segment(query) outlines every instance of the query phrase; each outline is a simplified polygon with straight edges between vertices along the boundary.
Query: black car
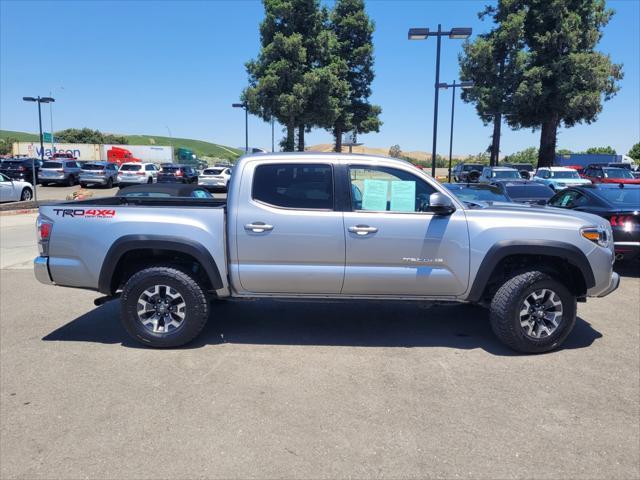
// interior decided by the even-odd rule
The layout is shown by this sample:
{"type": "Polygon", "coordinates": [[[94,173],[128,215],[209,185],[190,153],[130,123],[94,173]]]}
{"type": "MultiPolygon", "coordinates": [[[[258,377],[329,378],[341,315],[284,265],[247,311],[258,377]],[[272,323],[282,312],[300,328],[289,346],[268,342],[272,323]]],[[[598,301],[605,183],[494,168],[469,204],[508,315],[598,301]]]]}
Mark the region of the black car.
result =
{"type": "Polygon", "coordinates": [[[116,195],[118,197],[146,197],[160,198],[177,197],[204,198],[214,198],[212,194],[203,187],[191,184],[171,183],[157,184],[146,184],[126,187],[120,190],[116,195]]]}
{"type": "Polygon", "coordinates": [[[0,164],[0,172],[12,179],[26,181],[34,185],[36,184],[39,176],[39,172],[41,165],[41,159],[21,158],[11,158],[2,161],[0,164]],[[35,165],[35,177],[33,173],[33,165],[35,165]]]}
{"type": "Polygon", "coordinates": [[[497,181],[493,183],[512,202],[544,205],[555,193],[551,188],[539,182],[524,180],[516,180],[514,181],[497,181]]]}
{"type": "Polygon", "coordinates": [[[459,199],[466,202],[512,202],[503,192],[500,187],[494,185],[477,183],[444,183],[443,185],[455,195],[459,199]]]}
{"type": "Polygon", "coordinates": [[[484,167],[484,165],[478,164],[470,164],[458,163],[452,170],[452,175],[455,182],[477,182],[484,167]]]}
{"type": "Polygon", "coordinates": [[[576,187],[570,187],[558,193],[549,200],[548,204],[555,207],[572,209],[594,214],[609,220],[613,231],[616,260],[630,260],[637,259],[640,255],[640,186],[627,184],[595,184],[576,187]]]}
{"type": "Polygon", "coordinates": [[[198,183],[198,173],[194,166],[178,164],[163,164],[157,175],[157,182],[162,183],[198,183]]]}

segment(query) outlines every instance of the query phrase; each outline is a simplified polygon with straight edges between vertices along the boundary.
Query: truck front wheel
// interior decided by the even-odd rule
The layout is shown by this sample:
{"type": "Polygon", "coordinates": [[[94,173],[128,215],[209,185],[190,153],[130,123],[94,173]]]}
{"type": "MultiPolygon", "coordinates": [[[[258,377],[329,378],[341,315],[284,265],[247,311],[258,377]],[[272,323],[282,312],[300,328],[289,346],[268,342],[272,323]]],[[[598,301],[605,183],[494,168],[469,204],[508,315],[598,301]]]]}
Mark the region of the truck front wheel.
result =
{"type": "Polygon", "coordinates": [[[514,350],[524,353],[541,353],[555,349],[564,341],[573,329],[576,319],[576,298],[563,284],[543,272],[531,271],[514,276],[503,284],[495,294],[490,307],[490,320],[493,331],[502,342],[514,350]]]}
{"type": "Polygon", "coordinates": [[[121,320],[124,327],[135,340],[147,346],[162,348],[181,346],[193,340],[203,329],[207,321],[209,313],[209,305],[208,300],[200,284],[189,274],[177,269],[168,267],[151,267],[138,272],[129,279],[124,287],[121,298],[121,320]]]}

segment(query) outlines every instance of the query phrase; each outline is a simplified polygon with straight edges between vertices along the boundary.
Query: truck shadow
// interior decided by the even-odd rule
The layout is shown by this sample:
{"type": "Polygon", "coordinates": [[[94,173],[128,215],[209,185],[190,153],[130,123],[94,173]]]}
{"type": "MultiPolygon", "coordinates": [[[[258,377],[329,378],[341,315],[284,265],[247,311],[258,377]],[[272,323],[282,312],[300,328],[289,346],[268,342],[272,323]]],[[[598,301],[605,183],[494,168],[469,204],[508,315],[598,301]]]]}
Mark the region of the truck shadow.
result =
{"type": "MultiPolygon", "coordinates": [[[[387,302],[313,302],[257,300],[245,302],[225,301],[212,304],[210,320],[201,335],[183,348],[197,348],[213,344],[308,345],[363,347],[394,347],[405,348],[428,347],[445,347],[459,349],[482,349],[494,355],[512,356],[517,354],[501,344],[494,336],[489,325],[487,310],[469,305],[439,305],[427,307],[415,303],[387,302]]],[[[118,344],[132,348],[146,348],[131,340],[118,320],[119,306],[117,301],[112,301],[85,314],[45,336],[43,341],[73,341],[118,344]]],[[[574,349],[587,347],[603,336],[583,319],[578,318],[574,330],[561,349],[574,349]]]]}

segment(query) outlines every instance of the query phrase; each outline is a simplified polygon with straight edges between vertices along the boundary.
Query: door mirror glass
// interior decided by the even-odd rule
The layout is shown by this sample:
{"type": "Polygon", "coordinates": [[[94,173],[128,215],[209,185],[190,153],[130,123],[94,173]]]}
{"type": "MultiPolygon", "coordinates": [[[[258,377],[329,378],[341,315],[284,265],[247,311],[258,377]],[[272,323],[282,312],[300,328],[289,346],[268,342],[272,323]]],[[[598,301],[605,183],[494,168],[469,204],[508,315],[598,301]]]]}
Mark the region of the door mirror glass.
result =
{"type": "Polygon", "coordinates": [[[449,215],[455,211],[455,207],[451,199],[447,196],[440,192],[436,192],[431,194],[429,198],[429,210],[439,215],[449,215]]]}

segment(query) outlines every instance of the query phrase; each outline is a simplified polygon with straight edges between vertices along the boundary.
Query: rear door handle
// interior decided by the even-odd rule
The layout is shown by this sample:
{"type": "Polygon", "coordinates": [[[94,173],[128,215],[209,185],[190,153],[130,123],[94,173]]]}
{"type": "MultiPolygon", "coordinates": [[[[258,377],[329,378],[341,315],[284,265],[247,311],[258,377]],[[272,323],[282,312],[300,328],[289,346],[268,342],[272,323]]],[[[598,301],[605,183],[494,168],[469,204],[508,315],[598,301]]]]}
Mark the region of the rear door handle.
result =
{"type": "Polygon", "coordinates": [[[274,226],[266,224],[263,222],[252,222],[254,223],[246,224],[244,227],[246,231],[250,231],[254,233],[264,233],[264,232],[273,230],[274,226]]]}
{"type": "Polygon", "coordinates": [[[378,228],[369,226],[367,225],[355,225],[357,226],[352,226],[348,228],[349,232],[354,233],[355,233],[360,236],[364,236],[378,231],[378,228]]]}

